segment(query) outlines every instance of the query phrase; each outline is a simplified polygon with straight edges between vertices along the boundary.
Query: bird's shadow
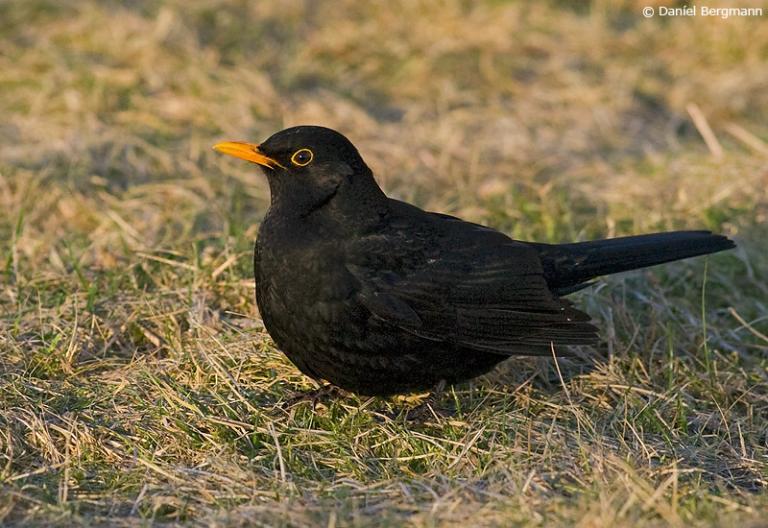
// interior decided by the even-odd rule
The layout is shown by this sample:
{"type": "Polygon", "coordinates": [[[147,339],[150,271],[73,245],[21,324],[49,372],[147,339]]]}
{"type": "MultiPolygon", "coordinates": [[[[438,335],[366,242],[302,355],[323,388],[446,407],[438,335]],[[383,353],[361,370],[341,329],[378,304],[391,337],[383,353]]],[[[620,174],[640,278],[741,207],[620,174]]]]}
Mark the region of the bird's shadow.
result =
{"type": "Polygon", "coordinates": [[[529,385],[546,394],[552,394],[563,391],[563,385],[580,376],[584,376],[599,370],[608,359],[601,354],[593,352],[589,353],[577,350],[570,356],[550,357],[541,356],[533,357],[514,357],[502,363],[492,372],[481,378],[481,382],[509,387],[515,390],[525,385],[529,385]]]}
{"type": "Polygon", "coordinates": [[[577,377],[587,375],[599,369],[608,360],[600,350],[573,349],[571,355],[554,358],[546,356],[527,356],[513,357],[499,364],[492,372],[471,381],[445,387],[441,390],[414,395],[370,398],[335,389],[328,385],[311,388],[304,386],[289,387],[280,383],[265,390],[252,389],[249,393],[249,398],[263,408],[272,410],[271,414],[290,415],[292,411],[306,406],[314,412],[322,412],[326,409],[337,404],[357,412],[370,412],[397,420],[402,419],[413,422],[429,421],[456,416],[459,408],[466,409],[472,408],[477,396],[476,389],[487,390],[486,405],[492,404],[493,396],[505,397],[529,386],[543,394],[555,395],[564,391],[563,386],[577,377]]]}

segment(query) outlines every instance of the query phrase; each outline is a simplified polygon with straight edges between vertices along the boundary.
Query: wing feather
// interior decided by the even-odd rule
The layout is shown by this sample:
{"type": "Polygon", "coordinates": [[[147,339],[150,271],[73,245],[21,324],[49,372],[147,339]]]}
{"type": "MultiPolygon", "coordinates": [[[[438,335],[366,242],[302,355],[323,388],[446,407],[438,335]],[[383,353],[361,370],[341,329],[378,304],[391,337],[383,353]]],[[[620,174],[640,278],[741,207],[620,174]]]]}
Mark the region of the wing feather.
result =
{"type": "MultiPolygon", "coordinates": [[[[552,346],[591,344],[597,340],[597,329],[589,323],[590,317],[572,306],[569,301],[557,298],[548,287],[539,257],[534,249],[487,228],[479,229],[472,224],[461,222],[462,228],[450,243],[421,244],[429,249],[398,255],[391,254],[392,249],[406,246],[390,243],[385,249],[373,244],[364,251],[377,265],[347,265],[348,269],[360,284],[358,300],[376,319],[395,328],[425,339],[481,351],[488,351],[502,355],[549,354],[552,346]],[[388,271],[383,273],[381,262],[393,261],[388,271]]],[[[440,221],[456,224],[460,221],[441,216],[440,221]]],[[[414,232],[408,235],[413,240],[414,232]]]]}

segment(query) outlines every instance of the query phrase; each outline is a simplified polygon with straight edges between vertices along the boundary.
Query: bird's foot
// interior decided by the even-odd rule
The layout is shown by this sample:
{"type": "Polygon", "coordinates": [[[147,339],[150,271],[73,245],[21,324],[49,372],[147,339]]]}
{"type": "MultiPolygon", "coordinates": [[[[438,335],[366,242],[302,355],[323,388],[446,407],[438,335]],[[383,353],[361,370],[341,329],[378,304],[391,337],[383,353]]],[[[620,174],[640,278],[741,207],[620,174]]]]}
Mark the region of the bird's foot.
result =
{"type": "Polygon", "coordinates": [[[408,409],[405,413],[405,421],[412,423],[424,423],[432,421],[438,421],[444,418],[447,418],[456,413],[453,410],[441,408],[436,406],[433,401],[426,401],[412,408],[408,409]]]}
{"type": "Polygon", "coordinates": [[[422,423],[430,421],[438,421],[442,418],[452,417],[455,413],[455,409],[449,409],[438,406],[439,397],[445,388],[445,382],[441,381],[429,394],[421,403],[409,409],[405,413],[405,418],[406,422],[422,423]]]}
{"type": "Polygon", "coordinates": [[[316,408],[318,403],[328,398],[344,396],[344,393],[338,388],[330,384],[326,384],[310,391],[298,392],[283,402],[282,407],[286,410],[305,402],[310,402],[313,410],[316,408]]]}

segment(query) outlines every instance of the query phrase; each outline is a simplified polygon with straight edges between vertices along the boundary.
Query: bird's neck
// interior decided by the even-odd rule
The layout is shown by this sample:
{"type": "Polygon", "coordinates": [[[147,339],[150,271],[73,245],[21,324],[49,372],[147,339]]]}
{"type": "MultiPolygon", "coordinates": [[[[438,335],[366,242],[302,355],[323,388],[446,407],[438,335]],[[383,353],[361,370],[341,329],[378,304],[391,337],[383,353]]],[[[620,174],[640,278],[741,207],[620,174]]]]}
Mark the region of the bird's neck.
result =
{"type": "Polygon", "coordinates": [[[363,175],[358,175],[348,187],[340,189],[338,195],[328,203],[327,211],[323,211],[329,217],[357,232],[361,230],[367,230],[373,225],[377,225],[387,212],[388,199],[376,183],[371,172],[369,171],[363,175]]]}
{"type": "Polygon", "coordinates": [[[388,198],[378,186],[369,170],[368,174],[361,174],[333,189],[328,189],[321,195],[317,194],[311,197],[295,193],[284,195],[280,197],[273,196],[268,216],[274,219],[280,218],[285,227],[295,232],[303,231],[308,234],[320,232],[342,236],[369,231],[379,224],[388,212],[388,198]]]}

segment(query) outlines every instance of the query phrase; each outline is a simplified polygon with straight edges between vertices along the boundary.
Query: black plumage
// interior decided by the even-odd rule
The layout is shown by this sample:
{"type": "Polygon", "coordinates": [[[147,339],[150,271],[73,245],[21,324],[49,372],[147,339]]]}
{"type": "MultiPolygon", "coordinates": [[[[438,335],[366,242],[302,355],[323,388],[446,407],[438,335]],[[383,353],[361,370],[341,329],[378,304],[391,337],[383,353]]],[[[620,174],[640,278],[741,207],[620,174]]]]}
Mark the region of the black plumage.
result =
{"type": "Polygon", "coordinates": [[[704,231],[684,231],[557,245],[516,241],[497,231],[447,215],[425,211],[384,195],[355,147],[342,134],[323,127],[303,126],[280,131],[260,145],[231,142],[217,144],[217,150],[260,164],[269,180],[272,204],[260,228],[254,259],[257,302],[266,328],[278,346],[304,374],[361,394],[382,395],[429,389],[440,382],[455,383],[481,375],[512,355],[549,355],[568,345],[588,345],[597,342],[597,330],[588,316],[560,297],[586,286],[594,277],[733,248],[732,240],[704,231]]]}

